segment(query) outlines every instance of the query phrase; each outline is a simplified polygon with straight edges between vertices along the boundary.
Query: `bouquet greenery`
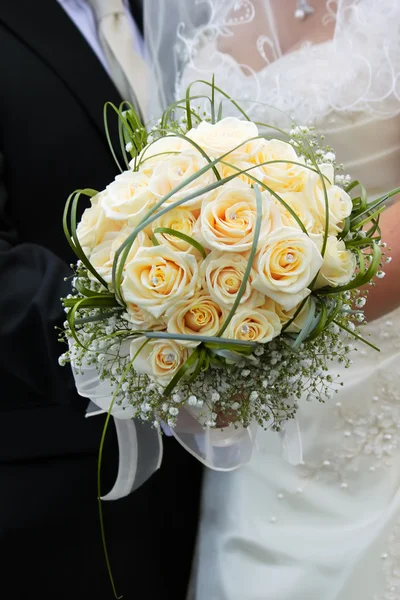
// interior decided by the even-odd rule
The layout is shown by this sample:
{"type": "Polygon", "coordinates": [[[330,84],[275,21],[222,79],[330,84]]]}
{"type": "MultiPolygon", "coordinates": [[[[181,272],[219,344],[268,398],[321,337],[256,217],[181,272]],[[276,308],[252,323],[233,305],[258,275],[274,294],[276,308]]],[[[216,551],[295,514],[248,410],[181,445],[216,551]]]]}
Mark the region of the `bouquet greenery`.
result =
{"type": "Polygon", "coordinates": [[[188,411],[204,428],[247,427],[252,422],[279,430],[283,422],[294,417],[301,397],[325,401],[341,383],[329,369],[329,361],[340,361],[350,365],[348,336],[360,339],[367,293],[365,285],[384,275],[379,217],[390,194],[369,203],[363,184],[344,175],[332,149],[325,147],[313,131],[293,123],[288,131],[251,120],[244,110],[212,82],[207,84],[210,90],[205,112],[198,107],[199,99],[188,87],[186,97],[170,106],[148,132],[130,105],[105,105],[118,115],[118,128],[124,164],[120,165],[105,121],[110,147],[121,172],[104,190],[80,189],[70,195],[65,207],[64,232],[79,261],[74,267],[73,291],[63,302],[67,316],[61,337],[70,344],[60,361],[71,362],[76,372],[95,367],[100,382],[107,380],[114,390],[107,411],[124,411],[159,428],[162,422],[174,429],[182,411],[188,411]],[[77,217],[78,203],[85,197],[91,200],[79,223],[77,217]],[[230,105],[230,116],[224,116],[225,106],[230,105]]]}

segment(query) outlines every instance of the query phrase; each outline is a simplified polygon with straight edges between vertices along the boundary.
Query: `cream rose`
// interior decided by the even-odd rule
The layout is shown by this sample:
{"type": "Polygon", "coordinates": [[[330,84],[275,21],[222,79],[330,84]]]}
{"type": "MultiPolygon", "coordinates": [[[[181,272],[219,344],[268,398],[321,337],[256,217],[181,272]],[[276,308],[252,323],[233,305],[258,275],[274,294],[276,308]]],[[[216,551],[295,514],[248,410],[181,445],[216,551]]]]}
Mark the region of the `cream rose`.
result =
{"type": "MultiPolygon", "coordinates": [[[[177,153],[181,153],[183,151],[192,149],[193,145],[189,142],[173,134],[169,134],[163,137],[162,137],[147,145],[140,153],[139,158],[140,166],[145,169],[146,161],[156,156],[158,161],[163,160],[177,153]]],[[[132,169],[135,165],[135,158],[129,163],[132,169]]]]}
{"type": "Polygon", "coordinates": [[[224,337],[234,339],[251,342],[267,343],[279,334],[281,330],[281,323],[279,318],[276,313],[258,308],[256,311],[248,309],[241,309],[236,312],[224,333],[224,337]]]}
{"type": "Polygon", "coordinates": [[[127,302],[126,305],[127,316],[130,323],[132,323],[135,327],[135,329],[141,330],[145,329],[158,330],[165,330],[166,326],[164,321],[162,317],[157,319],[147,311],[130,302],[127,302]]]}
{"type": "MultiPolygon", "coordinates": [[[[302,223],[307,231],[310,232],[317,233],[320,226],[320,221],[314,215],[310,207],[310,201],[304,192],[288,192],[280,194],[282,199],[293,211],[302,223]]],[[[275,202],[279,209],[283,226],[300,229],[300,225],[292,214],[282,203],[275,199],[275,202]]]]}
{"type": "Polygon", "coordinates": [[[254,282],[254,287],[283,306],[288,311],[310,294],[308,286],[317,274],[322,264],[323,260],[317,246],[305,233],[293,228],[282,227],[270,234],[258,254],[255,261],[255,269],[257,273],[254,282]]]}
{"type": "MultiPolygon", "coordinates": [[[[239,253],[249,251],[252,245],[257,216],[256,199],[254,190],[242,184],[238,185],[225,186],[205,199],[203,203],[201,213],[195,228],[196,237],[205,247],[222,251],[239,253]]],[[[262,192],[262,220],[258,246],[262,245],[264,238],[280,223],[279,216],[279,211],[273,202],[268,192],[262,192]]]]}
{"type": "Polygon", "coordinates": [[[139,167],[139,172],[150,178],[153,174],[155,168],[162,162],[184,151],[188,151],[193,150],[193,146],[190,142],[172,134],[169,134],[155,141],[144,148],[137,159],[133,159],[128,165],[133,169],[137,164],[139,167]]]}
{"type": "MultiPolygon", "coordinates": [[[[191,210],[185,207],[181,206],[165,213],[151,224],[153,233],[158,228],[163,227],[175,230],[188,236],[193,238],[193,230],[197,220],[199,212],[198,210],[191,210]]],[[[171,234],[165,233],[157,233],[156,237],[160,244],[166,245],[174,250],[191,253],[200,258],[200,253],[195,249],[193,245],[171,234]]]]}
{"type": "MultiPolygon", "coordinates": [[[[324,179],[329,205],[329,227],[328,231],[329,235],[335,235],[343,229],[345,218],[351,214],[353,206],[350,196],[341,188],[333,184],[334,178],[334,167],[330,164],[322,164],[319,168],[324,179]]],[[[325,231],[325,216],[326,212],[324,188],[321,178],[319,174],[310,172],[311,173],[307,181],[305,192],[309,199],[311,209],[313,212],[317,222],[316,226],[312,232],[317,234],[325,231]]]]}
{"type": "MultiPolygon", "coordinates": [[[[177,334],[216,336],[223,322],[224,313],[220,307],[210,296],[203,295],[199,295],[189,300],[178,302],[170,307],[167,311],[165,317],[168,333],[177,334]]],[[[181,344],[189,346],[196,346],[201,342],[191,341],[184,341],[178,340],[181,344]]]]}
{"type": "Polygon", "coordinates": [[[90,251],[104,240],[106,234],[113,232],[119,231],[124,224],[123,222],[115,222],[107,217],[101,203],[101,199],[104,193],[104,191],[91,199],[91,207],[85,210],[77,227],[77,235],[80,243],[86,254],[90,254],[90,251]]]}
{"type": "MultiPolygon", "coordinates": [[[[111,283],[112,279],[112,271],[114,258],[116,252],[133,230],[131,227],[125,226],[118,232],[114,232],[106,234],[103,242],[94,248],[90,256],[91,263],[95,269],[103,278],[107,283],[111,283]]],[[[142,230],[136,237],[131,247],[125,263],[125,265],[131,261],[141,247],[148,247],[152,245],[150,239],[142,230]]],[[[89,271],[89,277],[91,276],[89,271]]]]}
{"type": "Polygon", "coordinates": [[[116,177],[114,182],[107,186],[105,193],[101,198],[101,204],[107,217],[114,220],[121,221],[119,220],[128,221],[130,226],[135,227],[145,216],[149,209],[153,207],[156,202],[156,198],[151,192],[149,188],[149,179],[142,173],[129,171],[125,171],[116,177]]]}
{"type": "MultiPolygon", "coordinates": [[[[205,158],[198,152],[194,150],[192,151],[186,151],[171,157],[161,162],[156,166],[150,179],[149,185],[152,193],[156,196],[158,200],[169,193],[175,188],[187,180],[194,175],[208,164],[205,158]]],[[[194,179],[180,190],[174,193],[166,202],[163,207],[173,203],[191,194],[201,190],[215,181],[214,171],[210,168],[202,174],[194,179]]],[[[199,196],[185,202],[184,206],[193,209],[200,208],[204,194],[199,194],[199,196]]]]}
{"type": "Polygon", "coordinates": [[[260,168],[248,160],[238,160],[234,157],[218,164],[218,170],[222,178],[224,179],[234,174],[238,176],[231,182],[235,184],[239,180],[250,186],[257,182],[254,179],[263,180],[263,174],[260,168]],[[240,173],[240,170],[245,171],[244,173],[240,173]]]}
{"type": "Polygon", "coordinates": [[[308,174],[308,169],[292,162],[304,164],[304,158],[298,156],[295,150],[289,143],[275,139],[271,140],[264,140],[260,149],[252,161],[259,165],[259,167],[263,174],[263,182],[267,185],[274,191],[278,193],[291,192],[298,192],[303,190],[308,174]],[[272,162],[269,164],[262,164],[271,161],[283,161],[281,162],[272,162]]]}
{"type": "MultiPolygon", "coordinates": [[[[262,308],[276,313],[279,318],[282,325],[284,325],[293,318],[299,307],[299,304],[289,310],[285,310],[284,307],[279,304],[270,298],[266,298],[265,303],[262,308]]],[[[307,300],[300,312],[295,319],[285,330],[288,332],[299,332],[304,327],[311,308],[311,304],[310,300],[307,300]]]]}
{"type": "Polygon", "coordinates": [[[149,248],[140,248],[131,262],[126,265],[125,277],[121,287],[124,299],[151,313],[156,319],[164,314],[168,307],[180,300],[191,298],[199,287],[199,281],[198,265],[196,259],[193,255],[175,251],[164,245],[160,245],[149,248]]]}
{"type": "Polygon", "coordinates": [[[197,127],[190,130],[186,135],[199,145],[210,157],[215,158],[229,153],[229,156],[242,157],[248,156],[250,152],[254,154],[260,146],[260,144],[251,143],[251,139],[259,135],[257,127],[253,122],[243,120],[233,117],[227,117],[214,124],[203,121],[197,127]]]}
{"type": "MultiPolygon", "coordinates": [[[[142,349],[136,357],[132,365],[134,370],[139,374],[145,374],[162,385],[167,385],[179,369],[191,354],[191,350],[179,344],[172,340],[150,340],[142,349]]],[[[132,340],[130,347],[130,353],[131,359],[134,357],[146,340],[145,336],[132,340]]]]}
{"type": "Polygon", "coordinates": [[[316,288],[327,286],[334,286],[345,285],[350,282],[355,271],[356,267],[356,259],[354,255],[351,251],[346,249],[345,243],[333,236],[328,237],[323,263],[318,276],[316,284],[316,288]]]}
{"type": "MultiPolygon", "coordinates": [[[[200,269],[200,273],[203,279],[203,285],[208,291],[213,300],[221,306],[230,309],[235,301],[244,276],[248,261],[243,255],[232,253],[221,253],[213,250],[202,263],[200,269]]],[[[239,305],[248,308],[254,308],[263,304],[264,300],[264,295],[253,288],[253,283],[256,273],[252,268],[243,294],[239,305]]]]}

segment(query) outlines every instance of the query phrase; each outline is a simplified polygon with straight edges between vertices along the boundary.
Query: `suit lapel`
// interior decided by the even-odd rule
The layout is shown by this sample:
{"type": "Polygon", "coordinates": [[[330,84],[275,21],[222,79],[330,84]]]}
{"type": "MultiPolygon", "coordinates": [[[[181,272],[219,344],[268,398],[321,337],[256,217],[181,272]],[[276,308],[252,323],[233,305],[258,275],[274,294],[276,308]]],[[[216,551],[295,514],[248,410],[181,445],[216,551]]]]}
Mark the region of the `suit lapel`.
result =
{"type": "Polygon", "coordinates": [[[144,34],[143,11],[143,1],[141,0],[129,0],[128,5],[129,3],[131,13],[137,24],[140,31],[142,35],[144,34]]]}
{"type": "Polygon", "coordinates": [[[54,74],[62,80],[68,93],[73,95],[92,124],[105,142],[103,118],[103,107],[106,100],[118,104],[121,100],[119,94],[94,52],[66,13],[56,0],[41,0],[37,3],[30,0],[13,0],[8,2],[1,3],[0,10],[0,21],[44,62],[54,74]]]}

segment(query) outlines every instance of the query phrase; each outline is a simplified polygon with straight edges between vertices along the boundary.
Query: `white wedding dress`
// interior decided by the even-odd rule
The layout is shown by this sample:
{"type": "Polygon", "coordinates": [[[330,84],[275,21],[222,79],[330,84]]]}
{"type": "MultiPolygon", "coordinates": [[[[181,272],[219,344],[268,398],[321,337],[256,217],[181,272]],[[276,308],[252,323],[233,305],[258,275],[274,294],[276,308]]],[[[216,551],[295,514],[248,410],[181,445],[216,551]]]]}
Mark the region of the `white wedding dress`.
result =
{"type": "MultiPolygon", "coordinates": [[[[250,463],[231,473],[206,471],[197,554],[191,597],[195,600],[400,600],[400,308],[368,325],[371,341],[380,347],[380,353],[361,345],[354,354],[352,367],[341,373],[344,388],[327,404],[301,402],[298,417],[304,450],[304,464],[294,467],[283,459],[281,436],[271,431],[259,431],[250,463]]],[[[235,97],[257,99],[280,108],[304,124],[314,124],[335,149],[347,172],[364,183],[372,198],[400,184],[400,0],[391,0],[327,3],[325,21],[336,19],[333,40],[317,44],[306,44],[290,53],[282,54],[273,12],[275,2],[206,0],[211,10],[201,24],[180,24],[178,52],[184,66],[178,76],[179,95],[192,79],[208,79],[214,73],[217,84],[235,97]],[[232,44],[232,36],[241,45],[253,44],[266,65],[256,72],[217,48],[218,39],[232,44]]]]}

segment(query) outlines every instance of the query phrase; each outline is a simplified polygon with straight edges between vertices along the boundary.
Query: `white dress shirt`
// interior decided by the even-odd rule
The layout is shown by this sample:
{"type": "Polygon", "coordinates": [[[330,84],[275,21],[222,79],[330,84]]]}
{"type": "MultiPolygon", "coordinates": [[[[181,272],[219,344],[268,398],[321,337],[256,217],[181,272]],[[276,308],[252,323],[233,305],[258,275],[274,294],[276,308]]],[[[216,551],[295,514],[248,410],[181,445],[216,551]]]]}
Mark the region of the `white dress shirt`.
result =
{"type": "MultiPolygon", "coordinates": [[[[108,68],[101,46],[98,39],[96,23],[91,6],[84,0],[57,0],[70,18],[74,23],[93,50],[108,73],[108,68]]],[[[134,50],[143,56],[144,50],[144,42],[138,27],[131,14],[126,2],[124,2],[126,13],[129,21],[132,27],[133,35],[135,46],[134,50]]]]}

